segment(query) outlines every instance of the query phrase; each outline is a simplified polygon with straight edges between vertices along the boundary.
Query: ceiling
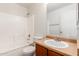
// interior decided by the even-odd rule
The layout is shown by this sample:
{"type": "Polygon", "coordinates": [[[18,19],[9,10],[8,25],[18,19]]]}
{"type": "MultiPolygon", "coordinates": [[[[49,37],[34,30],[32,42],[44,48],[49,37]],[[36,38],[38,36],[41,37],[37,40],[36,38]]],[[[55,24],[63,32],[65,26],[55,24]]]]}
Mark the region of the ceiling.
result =
{"type": "MultiPolygon", "coordinates": [[[[50,12],[57,9],[67,5],[68,5],[73,3],[48,3],[47,6],[47,12],[50,12]]],[[[32,8],[30,7],[35,6],[42,3],[17,3],[20,5],[26,8],[32,8]]]]}
{"type": "Polygon", "coordinates": [[[39,4],[42,4],[40,3],[19,3],[17,4],[26,8],[31,8],[29,7],[35,6],[39,4]]]}
{"type": "Polygon", "coordinates": [[[18,5],[22,6],[26,8],[27,8],[33,5],[32,3],[18,3],[18,5]]]}
{"type": "Polygon", "coordinates": [[[67,5],[71,4],[73,3],[49,3],[47,6],[47,12],[50,12],[57,9],[67,5]]]}

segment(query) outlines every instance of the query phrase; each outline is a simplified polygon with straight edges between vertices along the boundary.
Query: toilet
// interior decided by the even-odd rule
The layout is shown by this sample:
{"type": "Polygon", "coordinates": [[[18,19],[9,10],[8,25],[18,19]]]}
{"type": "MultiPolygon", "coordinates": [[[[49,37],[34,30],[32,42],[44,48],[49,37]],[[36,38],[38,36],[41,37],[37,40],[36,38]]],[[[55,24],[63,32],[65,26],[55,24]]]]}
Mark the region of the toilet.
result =
{"type": "Polygon", "coordinates": [[[42,37],[42,35],[35,35],[31,37],[29,41],[28,39],[26,45],[28,46],[24,48],[23,49],[23,56],[33,56],[35,51],[35,47],[30,45],[31,44],[32,44],[34,40],[41,39],[42,37]]]}
{"type": "Polygon", "coordinates": [[[37,35],[33,35],[31,38],[33,41],[43,38],[43,35],[41,34],[35,34],[37,35]]]}
{"type": "Polygon", "coordinates": [[[35,51],[35,47],[33,46],[28,46],[24,48],[23,49],[23,56],[33,56],[35,51]]]}

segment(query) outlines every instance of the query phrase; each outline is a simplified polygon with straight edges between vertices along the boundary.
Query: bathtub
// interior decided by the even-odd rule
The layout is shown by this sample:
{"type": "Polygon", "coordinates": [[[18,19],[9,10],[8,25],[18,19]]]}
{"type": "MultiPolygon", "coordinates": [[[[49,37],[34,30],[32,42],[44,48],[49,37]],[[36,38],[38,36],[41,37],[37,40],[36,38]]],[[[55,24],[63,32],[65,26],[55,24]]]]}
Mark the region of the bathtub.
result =
{"type": "MultiPolygon", "coordinates": [[[[22,49],[29,45],[33,43],[33,40],[28,40],[21,43],[12,45],[9,44],[7,45],[1,45],[0,48],[0,56],[23,56],[23,54],[22,49]]],[[[5,41],[5,43],[6,43],[6,42],[5,41]]],[[[10,42],[9,41],[9,43],[10,43],[10,42]]]]}
{"type": "Polygon", "coordinates": [[[0,56],[23,56],[23,55],[22,49],[27,46],[22,46],[24,47],[20,47],[15,49],[8,50],[3,52],[0,52],[0,56]]]}

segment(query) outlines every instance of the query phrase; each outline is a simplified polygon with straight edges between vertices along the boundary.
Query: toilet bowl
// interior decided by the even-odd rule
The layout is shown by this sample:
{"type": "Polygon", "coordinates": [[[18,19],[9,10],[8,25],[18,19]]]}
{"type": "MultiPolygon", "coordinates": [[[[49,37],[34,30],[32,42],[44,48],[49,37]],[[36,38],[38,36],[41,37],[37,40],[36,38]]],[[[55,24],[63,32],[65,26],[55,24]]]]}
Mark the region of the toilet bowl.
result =
{"type": "Polygon", "coordinates": [[[35,47],[33,46],[28,46],[24,48],[23,49],[23,56],[33,56],[35,51],[35,47]]]}
{"type": "Polygon", "coordinates": [[[41,34],[36,34],[38,35],[34,35],[30,38],[34,40],[32,41],[37,40],[43,38],[43,35],[41,34]]]}
{"type": "Polygon", "coordinates": [[[39,34],[37,35],[32,36],[28,41],[27,39],[27,43],[26,41],[27,45],[26,43],[27,47],[23,48],[23,56],[33,56],[35,51],[35,47],[30,45],[33,44],[33,41],[39,39],[41,39],[43,36],[39,34]]]}

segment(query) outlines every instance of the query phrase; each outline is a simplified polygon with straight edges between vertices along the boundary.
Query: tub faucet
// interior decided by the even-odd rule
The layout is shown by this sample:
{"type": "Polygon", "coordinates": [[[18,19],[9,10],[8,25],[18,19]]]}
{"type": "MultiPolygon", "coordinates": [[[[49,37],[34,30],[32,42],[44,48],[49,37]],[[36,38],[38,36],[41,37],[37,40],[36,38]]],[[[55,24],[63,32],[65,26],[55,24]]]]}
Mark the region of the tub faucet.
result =
{"type": "Polygon", "coordinates": [[[30,40],[31,35],[29,33],[27,40],[30,40]]]}

